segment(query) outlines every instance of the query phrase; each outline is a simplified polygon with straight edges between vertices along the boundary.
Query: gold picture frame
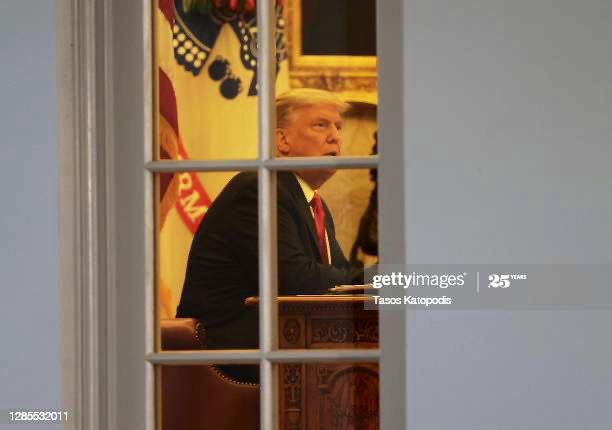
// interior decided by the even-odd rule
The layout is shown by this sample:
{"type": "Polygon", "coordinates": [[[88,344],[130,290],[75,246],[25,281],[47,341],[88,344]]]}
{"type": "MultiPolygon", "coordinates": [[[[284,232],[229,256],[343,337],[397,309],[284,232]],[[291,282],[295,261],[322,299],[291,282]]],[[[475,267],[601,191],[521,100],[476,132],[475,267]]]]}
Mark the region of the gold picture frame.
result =
{"type": "Polygon", "coordinates": [[[377,87],[376,56],[324,55],[304,55],[302,51],[302,0],[286,0],[287,41],[289,68],[290,84],[292,88],[305,87],[310,87],[323,89],[338,93],[344,100],[354,102],[377,103],[377,87]]]}

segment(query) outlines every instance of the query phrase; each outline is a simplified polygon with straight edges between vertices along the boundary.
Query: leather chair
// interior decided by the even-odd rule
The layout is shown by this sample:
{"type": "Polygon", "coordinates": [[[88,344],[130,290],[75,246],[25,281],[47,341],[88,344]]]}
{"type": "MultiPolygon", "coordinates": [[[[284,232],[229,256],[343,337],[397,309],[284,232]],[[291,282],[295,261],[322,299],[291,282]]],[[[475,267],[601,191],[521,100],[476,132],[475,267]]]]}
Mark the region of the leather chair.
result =
{"type": "MultiPolygon", "coordinates": [[[[236,381],[226,376],[213,366],[208,365],[162,366],[161,375],[162,430],[259,430],[259,385],[236,381]]],[[[205,333],[202,326],[196,319],[186,318],[161,320],[161,332],[162,350],[167,351],[205,349],[205,333]]]]}

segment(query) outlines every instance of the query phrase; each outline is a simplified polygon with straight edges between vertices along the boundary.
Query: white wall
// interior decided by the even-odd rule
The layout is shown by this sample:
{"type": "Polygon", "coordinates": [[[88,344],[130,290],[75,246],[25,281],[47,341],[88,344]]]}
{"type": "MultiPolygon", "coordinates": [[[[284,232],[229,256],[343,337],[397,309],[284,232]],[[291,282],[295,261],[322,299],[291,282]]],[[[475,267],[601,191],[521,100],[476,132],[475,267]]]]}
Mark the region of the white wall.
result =
{"type": "MultiPolygon", "coordinates": [[[[0,344],[0,414],[12,409],[57,410],[60,406],[58,267],[58,217],[57,99],[55,75],[55,2],[51,0],[22,1],[18,0],[1,0],[0,5],[0,56],[2,63],[0,70],[0,132],[2,149],[0,159],[0,194],[2,198],[0,213],[0,344]]],[[[0,416],[0,428],[14,428],[6,423],[6,416],[0,416]]],[[[40,425],[20,425],[19,429],[40,428],[40,425]]],[[[44,428],[60,428],[53,424],[44,428]]]]}
{"type": "MultiPolygon", "coordinates": [[[[423,263],[612,263],[612,18],[612,3],[608,0],[406,0],[406,17],[408,166],[409,262],[423,263]]],[[[410,316],[408,350],[409,420],[411,430],[464,429],[609,429],[612,392],[612,312],[577,311],[462,311],[415,313],[410,316]]]]}
{"type": "MultiPolygon", "coordinates": [[[[408,160],[410,260],[414,262],[478,263],[484,262],[535,263],[608,262],[612,259],[612,125],[612,59],[609,48],[612,37],[612,2],[605,0],[407,0],[408,114],[408,160]]],[[[601,429],[610,426],[609,401],[612,396],[612,348],[609,331],[612,315],[605,312],[455,312],[413,313],[409,326],[409,411],[411,429],[601,429]]],[[[0,409],[53,409],[59,407],[59,342],[57,266],[57,164],[55,68],[55,4],[53,0],[0,1],[0,67],[2,154],[0,158],[0,188],[3,199],[0,227],[0,272],[2,276],[0,311],[0,409]]]]}

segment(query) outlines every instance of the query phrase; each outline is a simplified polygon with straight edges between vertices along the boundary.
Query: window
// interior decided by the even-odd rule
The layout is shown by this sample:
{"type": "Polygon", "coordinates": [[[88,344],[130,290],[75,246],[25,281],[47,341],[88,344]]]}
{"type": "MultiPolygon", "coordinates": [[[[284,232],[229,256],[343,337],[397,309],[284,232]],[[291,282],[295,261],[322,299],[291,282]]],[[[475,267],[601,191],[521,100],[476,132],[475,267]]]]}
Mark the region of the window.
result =
{"type": "MultiPolygon", "coordinates": [[[[149,107],[153,106],[153,75],[142,70],[153,70],[149,53],[151,33],[149,12],[153,5],[114,3],[110,1],[92,5],[59,6],[71,29],[63,36],[74,45],[65,49],[78,55],[72,68],[66,97],[71,103],[69,126],[65,126],[71,145],[65,162],[73,169],[70,183],[75,187],[64,192],[67,210],[74,210],[73,222],[64,224],[75,232],[76,242],[62,245],[74,251],[69,257],[78,269],[77,275],[64,273],[66,291],[78,292],[69,318],[74,330],[67,338],[75,353],[77,374],[68,373],[67,383],[78,394],[71,397],[77,415],[76,424],[89,428],[153,428],[156,422],[154,365],[201,364],[216,362],[259,362],[262,367],[261,391],[262,428],[273,428],[276,421],[276,365],[280,363],[342,361],[378,362],[380,354],[374,349],[291,351],[277,349],[276,309],[273,305],[277,287],[274,275],[276,244],[274,238],[274,183],[277,172],[298,168],[310,169],[327,165],[342,169],[376,167],[376,158],[298,159],[273,159],[270,146],[260,143],[257,159],[209,161],[154,161],[152,149],[154,119],[149,107]],[[260,252],[261,342],[259,351],[170,353],[156,352],[154,331],[155,323],[154,265],[155,225],[152,210],[155,200],[153,177],[157,172],[245,170],[258,171],[260,190],[260,252]]],[[[272,142],[273,107],[271,85],[275,70],[271,67],[272,33],[260,31],[262,51],[259,61],[259,142],[272,142]]],[[[403,213],[400,205],[381,200],[381,216],[390,220],[382,230],[383,251],[403,250],[403,213]]],[[[381,101],[389,100],[386,116],[381,115],[382,135],[394,137],[402,122],[392,112],[401,112],[401,96],[393,96],[394,88],[381,88],[381,101]]],[[[394,162],[402,163],[402,144],[381,151],[381,180],[390,182],[394,162]]],[[[271,5],[260,3],[260,29],[269,28],[273,18],[271,5]]],[[[401,82],[400,75],[388,68],[393,61],[385,62],[385,49],[379,50],[384,71],[401,82]]],[[[392,330],[385,331],[383,314],[382,338],[392,339],[392,330]]],[[[384,400],[381,419],[392,423],[393,417],[385,414],[384,400]]],[[[393,21],[401,28],[401,19],[393,21]]],[[[399,189],[403,189],[400,174],[399,189]]],[[[383,372],[383,399],[385,377],[383,372]]]]}

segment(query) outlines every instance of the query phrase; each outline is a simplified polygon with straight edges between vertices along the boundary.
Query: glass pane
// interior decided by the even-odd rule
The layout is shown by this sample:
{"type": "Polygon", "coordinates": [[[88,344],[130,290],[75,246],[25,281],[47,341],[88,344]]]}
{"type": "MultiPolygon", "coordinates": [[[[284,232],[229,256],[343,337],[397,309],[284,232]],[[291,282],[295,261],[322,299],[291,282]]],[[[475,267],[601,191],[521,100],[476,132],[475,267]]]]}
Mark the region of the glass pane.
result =
{"type": "Polygon", "coordinates": [[[284,430],[299,429],[344,429],[375,430],[379,429],[379,378],[378,365],[363,363],[317,363],[313,364],[280,364],[279,383],[279,406],[280,428],[284,430]]]}
{"type": "Polygon", "coordinates": [[[375,104],[362,102],[351,102],[349,109],[344,115],[342,130],[342,139],[341,154],[344,156],[353,156],[374,155],[378,152],[375,145],[376,138],[375,133],[377,129],[377,108],[375,104]]]}
{"type": "MultiPolygon", "coordinates": [[[[323,201],[328,207],[333,220],[336,238],[345,256],[354,264],[370,264],[377,261],[378,249],[377,226],[378,200],[377,177],[375,169],[343,169],[336,172],[320,189],[320,194],[323,201]]],[[[375,152],[375,137],[371,134],[369,140],[362,145],[375,152]]]]}
{"type": "Polygon", "coordinates": [[[362,0],[358,1],[344,0],[310,0],[301,2],[302,12],[302,51],[304,55],[337,55],[376,56],[376,36],[374,31],[364,31],[364,29],[374,29],[376,20],[376,9],[374,0],[362,0]]]}
{"type": "Polygon", "coordinates": [[[258,226],[257,203],[257,172],[209,172],[205,173],[184,172],[172,174],[157,174],[156,179],[159,200],[157,252],[161,349],[257,349],[258,319],[256,307],[248,307],[243,303],[248,296],[258,295],[258,257],[257,240],[258,226]],[[172,341],[163,338],[167,334],[179,337],[172,341]]]}
{"type": "Polygon", "coordinates": [[[287,28],[290,68],[291,88],[312,88],[329,91],[349,103],[362,102],[376,105],[377,97],[376,47],[376,0],[351,1],[347,0],[288,0],[287,28]]]}
{"type": "Polygon", "coordinates": [[[187,366],[159,366],[157,375],[160,395],[161,415],[161,430],[254,430],[259,428],[259,386],[255,384],[243,383],[232,379],[221,372],[217,366],[199,365],[187,366]]]}
{"type": "MultiPolygon", "coordinates": [[[[257,52],[256,48],[257,26],[254,6],[256,2],[212,2],[205,0],[160,0],[155,2],[154,23],[154,76],[156,80],[156,136],[155,159],[188,159],[201,160],[257,158],[257,52]]],[[[277,11],[279,33],[278,40],[278,60],[277,89],[281,93],[289,88],[289,78],[282,17],[282,6],[277,11]]]]}
{"type": "Polygon", "coordinates": [[[376,348],[378,344],[378,315],[376,310],[365,309],[365,285],[369,280],[368,272],[375,268],[378,261],[378,231],[376,171],[364,169],[345,169],[337,171],[320,189],[315,191],[302,176],[303,172],[279,172],[279,205],[278,224],[279,246],[279,342],[281,348],[376,348]]]}
{"type": "Polygon", "coordinates": [[[363,284],[365,280],[363,269],[376,264],[378,257],[378,191],[376,185],[376,171],[363,169],[322,170],[313,169],[294,172],[278,172],[279,189],[278,193],[279,277],[279,290],[281,295],[312,294],[330,294],[330,289],[338,285],[363,284]],[[311,178],[330,176],[319,188],[311,178]]]}
{"type": "Polygon", "coordinates": [[[277,96],[277,117],[278,127],[276,137],[277,156],[281,157],[334,156],[359,156],[375,154],[373,135],[377,127],[376,122],[377,109],[375,104],[366,102],[345,102],[339,94],[314,88],[297,88],[277,96]]]}

